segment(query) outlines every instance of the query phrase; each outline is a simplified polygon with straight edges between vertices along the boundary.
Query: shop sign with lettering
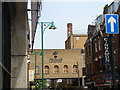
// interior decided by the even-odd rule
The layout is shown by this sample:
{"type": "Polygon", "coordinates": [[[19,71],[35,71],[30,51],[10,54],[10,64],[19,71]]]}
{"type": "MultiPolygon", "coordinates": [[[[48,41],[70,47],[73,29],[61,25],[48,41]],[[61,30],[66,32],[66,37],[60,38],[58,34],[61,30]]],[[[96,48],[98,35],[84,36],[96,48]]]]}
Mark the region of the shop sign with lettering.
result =
{"type": "Polygon", "coordinates": [[[49,61],[49,63],[62,63],[62,58],[50,58],[49,61]]]}
{"type": "Polygon", "coordinates": [[[106,37],[104,39],[104,53],[105,65],[106,68],[110,68],[110,57],[109,44],[109,39],[110,38],[106,37]]]}

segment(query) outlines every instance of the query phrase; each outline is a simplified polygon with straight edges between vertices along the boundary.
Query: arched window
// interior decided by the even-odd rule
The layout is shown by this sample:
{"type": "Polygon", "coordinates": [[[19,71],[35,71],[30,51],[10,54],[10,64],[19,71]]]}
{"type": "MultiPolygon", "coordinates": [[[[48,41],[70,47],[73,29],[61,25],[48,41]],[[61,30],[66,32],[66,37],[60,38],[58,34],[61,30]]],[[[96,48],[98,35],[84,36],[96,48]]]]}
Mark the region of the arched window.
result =
{"type": "Polygon", "coordinates": [[[39,70],[40,70],[39,66],[35,66],[35,72],[37,76],[38,74],[39,76],[40,72],[39,70]]]}
{"type": "Polygon", "coordinates": [[[58,73],[59,72],[59,68],[56,64],[54,67],[54,73],[58,73]]]}
{"type": "Polygon", "coordinates": [[[44,73],[47,74],[49,74],[49,66],[47,64],[44,69],[44,73]]]}
{"type": "Polygon", "coordinates": [[[64,65],[64,72],[63,70],[64,73],[68,73],[68,66],[66,65],[64,65]]]}
{"type": "Polygon", "coordinates": [[[78,69],[77,65],[73,65],[73,73],[77,73],[78,69]]]}

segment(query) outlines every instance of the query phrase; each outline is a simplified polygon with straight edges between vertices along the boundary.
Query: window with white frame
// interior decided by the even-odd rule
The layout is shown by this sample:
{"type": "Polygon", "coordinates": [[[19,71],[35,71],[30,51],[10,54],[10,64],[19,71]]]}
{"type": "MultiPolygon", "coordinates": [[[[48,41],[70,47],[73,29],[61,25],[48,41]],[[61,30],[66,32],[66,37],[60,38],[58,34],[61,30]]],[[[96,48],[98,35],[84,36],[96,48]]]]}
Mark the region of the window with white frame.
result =
{"type": "Polygon", "coordinates": [[[97,42],[95,40],[95,52],[97,52],[97,42]]]}
{"type": "Polygon", "coordinates": [[[101,42],[99,38],[98,41],[98,49],[101,50],[101,42]]]}

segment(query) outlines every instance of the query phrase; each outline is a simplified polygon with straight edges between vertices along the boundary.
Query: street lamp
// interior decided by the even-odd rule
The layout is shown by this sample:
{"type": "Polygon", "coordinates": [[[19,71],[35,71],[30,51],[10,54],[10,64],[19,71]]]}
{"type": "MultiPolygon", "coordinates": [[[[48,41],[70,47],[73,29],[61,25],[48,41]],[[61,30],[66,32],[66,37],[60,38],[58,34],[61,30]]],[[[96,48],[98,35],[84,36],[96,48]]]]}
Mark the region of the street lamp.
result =
{"type": "Polygon", "coordinates": [[[44,34],[45,29],[47,29],[49,27],[49,29],[58,29],[55,26],[53,21],[52,22],[39,22],[41,24],[41,46],[42,46],[42,51],[41,51],[41,54],[42,54],[42,90],[44,90],[44,47],[43,46],[44,44],[43,43],[45,43],[43,42],[43,34],[44,34]],[[50,25],[51,25],[51,26],[50,25]],[[50,26],[50,27],[49,26],[50,26]]]}

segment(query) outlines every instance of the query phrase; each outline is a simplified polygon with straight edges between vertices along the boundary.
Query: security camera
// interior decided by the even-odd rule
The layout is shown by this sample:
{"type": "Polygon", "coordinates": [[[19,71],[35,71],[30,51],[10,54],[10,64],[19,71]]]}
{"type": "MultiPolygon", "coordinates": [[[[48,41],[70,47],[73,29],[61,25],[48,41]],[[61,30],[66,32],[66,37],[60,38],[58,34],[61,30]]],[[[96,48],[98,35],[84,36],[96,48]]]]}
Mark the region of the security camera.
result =
{"type": "Polygon", "coordinates": [[[28,60],[27,59],[27,63],[30,63],[32,61],[28,60]]]}

